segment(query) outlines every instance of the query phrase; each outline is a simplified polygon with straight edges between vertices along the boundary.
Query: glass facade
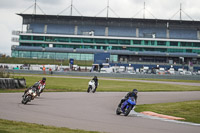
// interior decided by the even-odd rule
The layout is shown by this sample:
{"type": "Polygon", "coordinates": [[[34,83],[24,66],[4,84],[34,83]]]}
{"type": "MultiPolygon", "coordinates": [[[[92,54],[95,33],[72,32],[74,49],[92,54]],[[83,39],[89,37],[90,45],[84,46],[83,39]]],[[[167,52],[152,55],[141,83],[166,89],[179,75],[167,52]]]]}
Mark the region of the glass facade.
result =
{"type": "Polygon", "coordinates": [[[39,52],[23,51],[12,51],[12,57],[28,58],[43,59],[63,59],[68,60],[72,58],[76,60],[93,60],[94,56],[93,54],[88,54],[72,53],[64,53],[48,52],[39,52]]]}
{"type": "Polygon", "coordinates": [[[114,50],[120,50],[141,51],[149,51],[170,52],[181,52],[185,53],[186,51],[190,53],[196,53],[200,54],[200,47],[200,43],[197,42],[171,41],[144,40],[124,39],[114,39],[104,38],[106,39],[94,38],[90,37],[86,38],[76,37],[77,38],[71,37],[65,37],[45,36],[40,36],[34,35],[30,36],[26,35],[21,35],[20,38],[20,46],[30,46],[45,47],[49,47],[49,44],[53,44],[53,47],[58,48],[72,48],[76,49],[77,48],[94,49],[98,49],[109,50],[109,49],[114,50]],[[141,49],[141,46],[149,46],[147,47],[142,47],[141,49]],[[159,48],[161,47],[168,47],[166,48],[159,48]],[[188,48],[192,49],[193,50],[188,50],[188,48]],[[27,42],[25,44],[24,40],[25,41],[27,42]],[[195,49],[195,48],[199,48],[199,49],[195,49]],[[137,47],[140,46],[140,48],[137,47]]]}
{"type": "MultiPolygon", "coordinates": [[[[85,37],[87,36],[80,37],[82,36],[70,37],[72,36],[67,36],[47,35],[43,34],[41,35],[33,34],[29,35],[25,34],[21,34],[20,37],[19,45],[22,46],[27,46],[47,48],[47,47],[60,48],[67,48],[78,49],[101,50],[126,50],[138,52],[153,51],[153,52],[176,53],[195,53],[200,54],[200,44],[199,42],[191,41],[191,42],[187,40],[186,42],[183,40],[179,41],[167,39],[165,40],[155,40],[144,38],[139,39],[138,37],[137,39],[131,38],[110,38],[106,37],[104,38],[100,38],[91,36],[85,37]]],[[[67,53],[61,52],[37,52],[29,50],[30,51],[24,51],[12,50],[12,57],[26,58],[45,59],[59,59],[68,60],[72,58],[76,60],[94,60],[94,54],[71,52],[65,52],[67,53]]],[[[130,60],[134,60],[135,56],[134,58],[130,56],[130,57],[124,53],[124,55],[110,55],[110,61],[113,62],[118,62],[120,58],[124,58],[123,56],[127,56],[126,58],[130,60]]]]}

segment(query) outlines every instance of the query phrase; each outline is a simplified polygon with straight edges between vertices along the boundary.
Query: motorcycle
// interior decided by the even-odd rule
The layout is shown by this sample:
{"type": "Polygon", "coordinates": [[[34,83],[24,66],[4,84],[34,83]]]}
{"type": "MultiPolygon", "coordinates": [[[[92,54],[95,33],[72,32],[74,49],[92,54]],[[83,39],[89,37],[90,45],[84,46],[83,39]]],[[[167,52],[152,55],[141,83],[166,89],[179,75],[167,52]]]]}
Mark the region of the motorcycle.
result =
{"type": "Polygon", "coordinates": [[[120,107],[118,107],[116,111],[116,114],[119,115],[122,113],[125,115],[123,116],[128,116],[128,115],[132,109],[133,109],[136,104],[135,99],[134,97],[130,97],[120,105],[122,106],[120,107]]]}
{"type": "Polygon", "coordinates": [[[26,104],[32,100],[34,100],[34,99],[37,95],[37,89],[34,87],[33,87],[29,88],[29,89],[23,96],[23,98],[21,102],[23,103],[21,104],[26,104]]]}
{"type": "Polygon", "coordinates": [[[95,89],[96,85],[95,87],[95,81],[94,80],[90,80],[88,84],[88,88],[87,92],[90,93],[91,92],[95,93],[96,90],[95,89]]]}

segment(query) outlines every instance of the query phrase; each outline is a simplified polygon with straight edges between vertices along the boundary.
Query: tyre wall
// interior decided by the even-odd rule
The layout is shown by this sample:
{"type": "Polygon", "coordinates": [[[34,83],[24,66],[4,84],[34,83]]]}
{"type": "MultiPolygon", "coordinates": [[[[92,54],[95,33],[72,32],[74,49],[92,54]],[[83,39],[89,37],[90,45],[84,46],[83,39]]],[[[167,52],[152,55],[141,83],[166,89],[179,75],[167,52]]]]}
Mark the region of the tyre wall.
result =
{"type": "Polygon", "coordinates": [[[0,89],[16,89],[25,88],[26,86],[26,80],[24,79],[20,79],[6,78],[0,78],[0,89]]]}

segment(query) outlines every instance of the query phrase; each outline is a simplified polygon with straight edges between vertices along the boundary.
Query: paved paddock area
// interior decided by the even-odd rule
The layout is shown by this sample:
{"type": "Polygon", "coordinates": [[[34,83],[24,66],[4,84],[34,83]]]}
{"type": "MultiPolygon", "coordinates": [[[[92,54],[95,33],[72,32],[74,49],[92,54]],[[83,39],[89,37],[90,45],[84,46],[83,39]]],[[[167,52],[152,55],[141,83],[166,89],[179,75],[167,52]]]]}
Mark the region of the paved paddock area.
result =
{"type": "MultiPolygon", "coordinates": [[[[0,118],[3,119],[19,121],[42,124],[47,125],[52,125],[60,127],[66,127],[74,129],[80,129],[92,131],[97,131],[115,133],[134,133],[132,132],[144,133],[199,133],[200,129],[200,126],[196,126],[184,124],[176,123],[168,121],[163,121],[155,119],[150,119],[142,117],[138,117],[134,115],[130,115],[127,117],[120,115],[119,117],[114,113],[121,98],[127,93],[123,92],[98,92],[94,94],[93,93],[79,92],[43,92],[42,95],[26,105],[21,104],[22,97],[22,93],[0,93],[0,118]]],[[[175,102],[193,100],[200,100],[200,92],[139,92],[138,104],[147,104],[158,103],[175,102]]]]}

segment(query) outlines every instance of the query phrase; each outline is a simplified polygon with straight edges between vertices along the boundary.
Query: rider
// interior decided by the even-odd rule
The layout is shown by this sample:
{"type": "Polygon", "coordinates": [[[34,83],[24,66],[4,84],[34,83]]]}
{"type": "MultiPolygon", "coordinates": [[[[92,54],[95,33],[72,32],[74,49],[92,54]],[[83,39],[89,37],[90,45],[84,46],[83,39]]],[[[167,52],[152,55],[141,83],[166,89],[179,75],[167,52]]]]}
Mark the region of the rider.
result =
{"type": "Polygon", "coordinates": [[[94,80],[95,84],[95,88],[94,93],[96,91],[98,84],[98,80],[97,76],[93,76],[95,77],[91,80],[94,80]]]}
{"type": "Polygon", "coordinates": [[[42,94],[44,87],[45,89],[46,83],[45,84],[46,79],[45,76],[44,78],[43,76],[42,80],[40,80],[33,85],[32,87],[26,89],[23,96],[22,97],[24,96],[27,91],[33,87],[36,87],[37,89],[37,94],[39,97],[41,92],[42,94]]]}
{"type": "Polygon", "coordinates": [[[138,95],[137,97],[138,90],[137,89],[133,89],[133,91],[128,93],[127,94],[121,101],[119,105],[117,106],[120,107],[122,106],[120,105],[130,97],[134,97],[135,98],[135,102],[137,102],[137,99],[138,95]]]}
{"type": "Polygon", "coordinates": [[[42,94],[44,87],[45,89],[46,84],[46,82],[45,84],[46,78],[44,76],[41,81],[40,79],[36,84],[38,83],[39,84],[37,88],[39,93],[38,94],[39,97],[41,92],[42,94]]]}

